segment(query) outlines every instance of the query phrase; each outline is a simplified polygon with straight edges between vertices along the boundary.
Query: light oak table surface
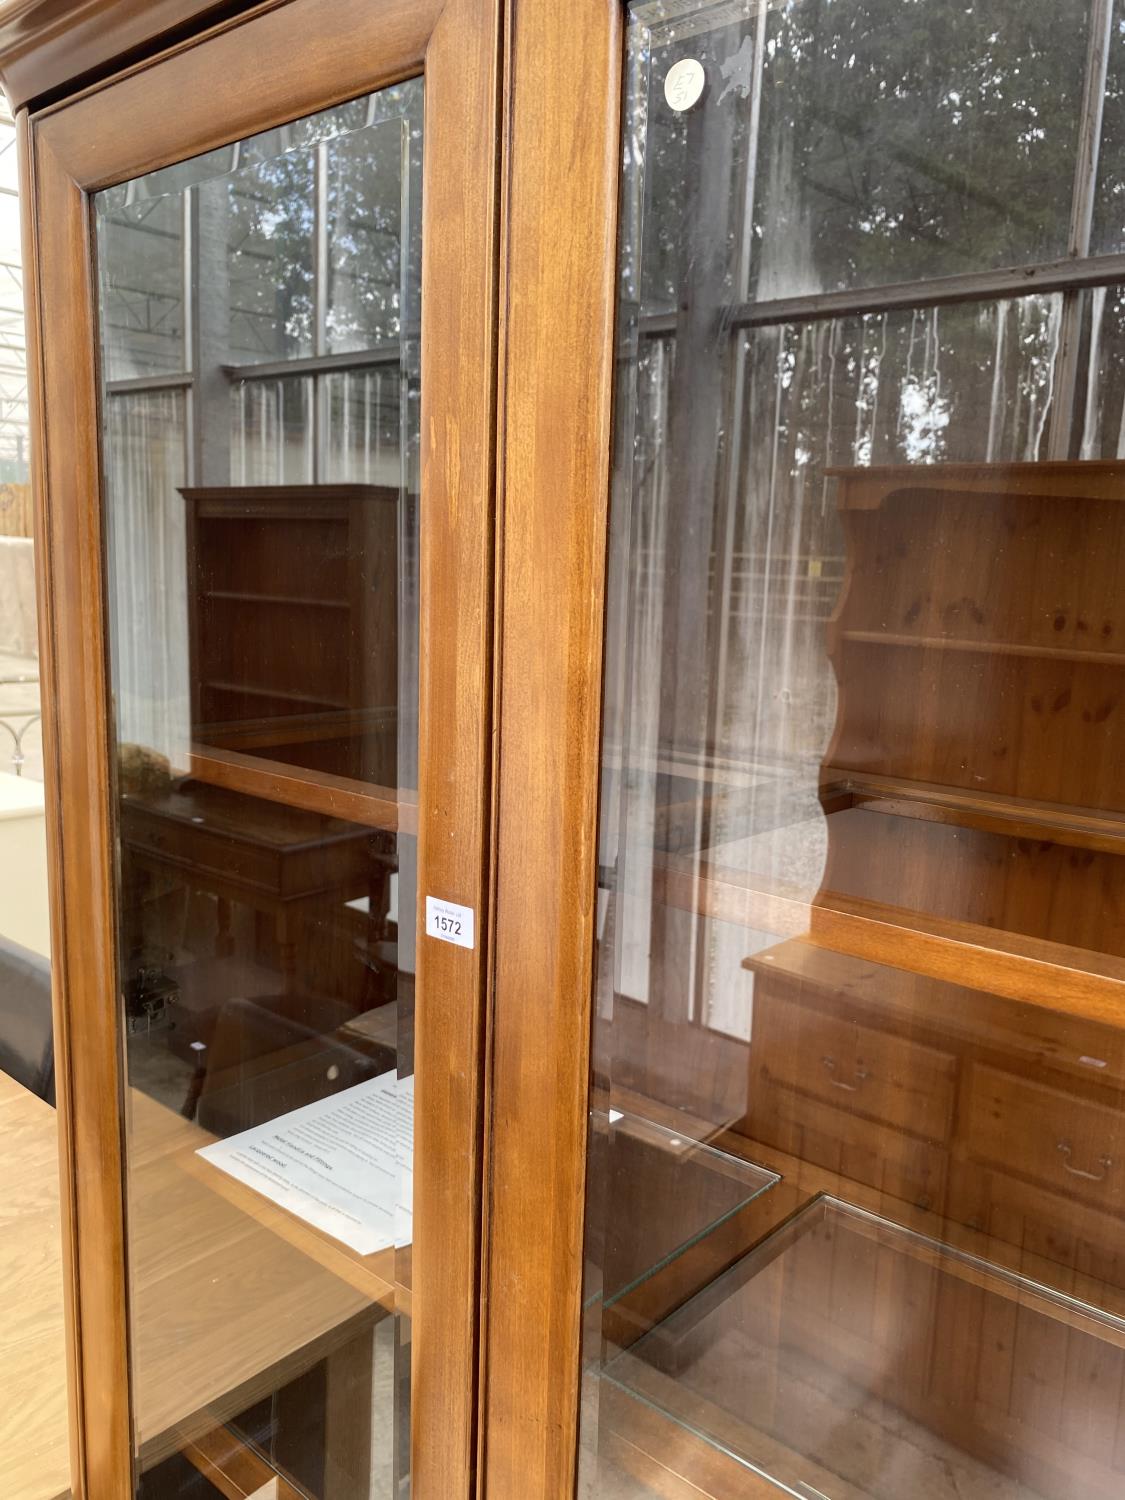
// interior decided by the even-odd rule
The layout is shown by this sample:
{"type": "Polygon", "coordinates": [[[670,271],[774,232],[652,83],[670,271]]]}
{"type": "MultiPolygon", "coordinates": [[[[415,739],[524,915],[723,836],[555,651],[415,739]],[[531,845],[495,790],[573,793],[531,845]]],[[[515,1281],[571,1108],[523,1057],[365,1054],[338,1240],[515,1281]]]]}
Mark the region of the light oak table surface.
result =
{"type": "MultiPolygon", "coordinates": [[[[129,1094],[131,1278],[137,1439],[144,1468],[204,1434],[324,1358],[332,1385],[332,1356],[387,1312],[404,1305],[404,1292],[394,1287],[391,1251],[362,1258],[226,1177],[194,1154],[213,1137],[136,1090],[129,1094]]],[[[0,1495],[5,1500],[52,1500],[68,1491],[69,1477],[56,1124],[54,1110],[0,1073],[0,1495]]]]}
{"type": "Polygon", "coordinates": [[[51,1500],[69,1490],[69,1465],[56,1117],[51,1107],[0,1072],[0,1495],[16,1500],[51,1500]]]}

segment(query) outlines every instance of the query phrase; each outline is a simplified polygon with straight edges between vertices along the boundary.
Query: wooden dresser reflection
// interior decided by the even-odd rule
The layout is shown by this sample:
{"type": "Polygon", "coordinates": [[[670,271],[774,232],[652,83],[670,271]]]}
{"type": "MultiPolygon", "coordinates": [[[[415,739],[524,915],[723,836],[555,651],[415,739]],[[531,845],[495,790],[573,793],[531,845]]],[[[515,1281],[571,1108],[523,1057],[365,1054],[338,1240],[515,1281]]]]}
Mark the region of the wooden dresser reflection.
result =
{"type": "Polygon", "coordinates": [[[395,993],[397,950],[386,939],[389,883],[395,865],[394,834],[316,812],[257,799],[188,777],[121,797],[121,871],[129,899],[123,937],[127,980],[126,1005],[133,1024],[143,1024],[146,990],[155,983],[171,1050],[199,1071],[225,1006],[237,997],[304,997],[325,1030],[382,1003],[395,993]],[[197,894],[204,898],[190,928],[186,916],[197,894]],[[190,937],[196,951],[182,949],[172,950],[190,937]]]}
{"type": "Polygon", "coordinates": [[[397,784],[398,622],[398,490],[369,484],[313,484],[185,488],[187,537],[187,593],[191,640],[192,727],[196,745],[378,786],[397,784]]]}
{"type": "Polygon", "coordinates": [[[747,1114],[737,1127],[748,1154],[775,1166],[782,1152],[804,1182],[1035,1284],[1027,1293],[985,1293],[969,1274],[923,1313],[901,1269],[909,1250],[870,1260],[824,1242],[776,1276],[785,1336],[965,1448],[1056,1495],[1119,1496],[1125,1488],[1125,1338],[1125,984],[1125,594],[1125,466],[1063,464],[840,471],[837,481],[849,568],[827,642],[839,685],[837,727],[821,775],[829,859],[808,932],[753,954],[754,1008],[747,1114]]]}

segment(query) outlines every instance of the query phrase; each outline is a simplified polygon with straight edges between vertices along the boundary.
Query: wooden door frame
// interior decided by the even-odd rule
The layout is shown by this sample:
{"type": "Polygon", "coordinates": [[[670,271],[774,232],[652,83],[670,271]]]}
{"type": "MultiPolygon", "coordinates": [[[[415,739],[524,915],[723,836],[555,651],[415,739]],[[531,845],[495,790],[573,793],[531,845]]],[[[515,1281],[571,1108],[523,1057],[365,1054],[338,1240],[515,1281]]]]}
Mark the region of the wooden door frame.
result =
{"type": "MultiPolygon", "coordinates": [[[[422,308],[419,911],[426,891],[476,908],[480,932],[488,932],[491,769],[500,16],[495,0],[269,0],[58,105],[19,115],[35,483],[53,964],[74,1496],[79,1500],[131,1500],[133,1492],[124,1167],[122,1022],[117,983],[111,734],[108,703],[95,281],[90,193],[423,72],[425,88],[422,308]]],[[[413,1476],[418,1500],[468,1500],[475,1466],[485,953],[428,940],[419,920],[416,1247],[413,1257],[413,1476]]]]}
{"type": "Polygon", "coordinates": [[[581,1354],[580,1345],[597,874],[597,823],[616,274],[616,233],[622,110],[624,0],[509,0],[506,25],[504,227],[503,232],[498,651],[498,738],[487,1228],[482,1468],[484,1500],[570,1500],[575,1491],[581,1354]]]}

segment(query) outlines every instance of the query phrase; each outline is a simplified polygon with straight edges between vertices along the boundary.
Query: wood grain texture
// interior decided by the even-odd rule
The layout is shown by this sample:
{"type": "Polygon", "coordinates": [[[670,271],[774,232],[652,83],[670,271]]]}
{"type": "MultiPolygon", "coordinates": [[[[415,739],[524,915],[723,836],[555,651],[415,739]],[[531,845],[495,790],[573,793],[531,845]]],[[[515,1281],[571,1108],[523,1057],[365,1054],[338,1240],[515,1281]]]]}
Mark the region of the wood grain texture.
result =
{"type": "MultiPolygon", "coordinates": [[[[761,1205],[780,1219],[821,1191],[884,1216],[815,1231],[779,1271],[747,1270],[742,1311],[729,1279],[698,1298],[716,1317],[689,1345],[682,1308],[635,1359],[652,1362],[667,1339],[669,1383],[636,1388],[763,1463],[757,1427],[801,1450],[807,1431],[835,1429],[862,1446],[854,1389],[867,1389],[952,1445],[1052,1496],[1120,1494],[1125,1415],[1118,1401],[1125,1362],[1119,1314],[1125,1282],[1122,1093],[1122,817],[1120,564],[1125,470],[1115,464],[850,471],[840,486],[850,572],[828,639],[839,685],[839,730],[820,777],[830,856],[807,936],[763,949],[759,933],[803,910],[764,880],[658,855],[654,885],[661,901],[753,928],[753,1015],[742,1151],[783,1176],[761,1205]],[[793,1349],[812,1360],[819,1388],[847,1380],[847,1410],[803,1422],[794,1385],[771,1407],[793,1349]],[[716,1410],[684,1403],[684,1388],[707,1391],[716,1410]],[[761,1361],[777,1328],[772,1388],[761,1361]]],[[[647,1163],[655,1181],[633,1194],[613,1191],[615,1254],[680,1207],[666,1169],[647,1163]],[[665,1208],[630,1214],[628,1197],[641,1204],[664,1189],[665,1208]]],[[[613,1104],[632,1066],[629,1005],[613,996],[613,1104]]],[[[662,1085],[689,1047],[668,1033],[661,1039],[662,1085]]],[[[704,1098],[695,1128],[729,1150],[733,1136],[717,1136],[704,1098]]],[[[669,1279],[689,1294],[689,1257],[680,1256],[669,1279]]],[[[702,1083],[712,1099],[725,1084],[715,1070],[702,1083]]],[[[616,1450],[601,1402],[603,1453],[616,1450]]],[[[866,1475],[842,1470],[866,1494],[866,1475]]],[[[610,1380],[630,1364],[611,1357],[610,1380]]]]}
{"type": "MultiPolygon", "coordinates": [[[[103,85],[36,115],[36,126],[70,177],[88,193],[423,72],[428,43],[442,9],[438,0],[292,0],[287,4],[268,7],[133,68],[103,85]]],[[[461,119],[462,99],[457,95],[449,104],[461,119]]]]}
{"type": "Polygon", "coordinates": [[[403,800],[411,795],[406,789],[380,788],[360,789],[354,780],[326,773],[304,774],[276,762],[263,763],[260,757],[202,745],[191,748],[189,767],[191,775],[198,780],[258,798],[392,832],[416,833],[418,815],[414,803],[403,800]]]}
{"type": "Polygon", "coordinates": [[[828,819],[828,859],[812,931],[828,943],[839,932],[852,953],[866,931],[889,961],[939,977],[958,978],[950,966],[964,963],[977,986],[1083,1014],[1110,1015],[1120,1007],[1125,943],[1118,914],[1125,882],[1122,683],[1120,567],[1125,471],[1120,464],[960,465],[841,473],[838,498],[848,549],[847,581],[827,633],[839,689],[836,730],[821,781],[836,797],[828,819]],[[879,923],[892,924],[900,934],[889,945],[879,923]],[[852,800],[839,806],[840,787],[852,800]]]}
{"type": "MultiPolygon", "coordinates": [[[[47,448],[43,418],[46,396],[35,214],[24,209],[21,220],[27,347],[27,364],[35,534],[36,591],[39,641],[46,826],[51,937],[52,991],[57,1110],[56,1119],[66,1343],[66,1378],[69,1416],[69,1469],[76,1496],[80,1496],[79,1477],[85,1472],[85,1446],[82,1420],[81,1363],[79,1343],[76,1171],[74,1153],[70,1028],[62,997],[65,956],[62,940],[63,906],[58,728],[55,711],[58,699],[59,675],[51,634],[53,626],[51,547],[51,521],[46,494],[47,448]]],[[[16,119],[21,200],[27,206],[39,200],[34,151],[27,112],[21,110],[16,119]]]]}
{"type": "MultiPolygon", "coordinates": [[[[813,1201],[766,1240],[724,1282],[687,1303],[643,1354],[614,1360],[614,1376],[642,1396],[797,1489],[810,1487],[817,1493],[868,1496],[871,1472],[855,1460],[857,1437],[866,1419],[855,1407],[854,1387],[914,1417],[924,1447],[929,1431],[952,1445],[954,1466],[959,1452],[974,1452],[995,1471],[1014,1474],[1039,1492],[1064,1500],[1075,1492],[1116,1497],[1121,1485],[1121,1449],[1114,1450],[1123,1357],[1121,1333],[1094,1312],[998,1275],[984,1260],[971,1264],[891,1223],[829,1199],[813,1201]],[[797,1350],[816,1367],[826,1366],[848,1377],[853,1395],[811,1414],[801,1388],[797,1350]],[[750,1341],[759,1356],[747,1370],[740,1347],[750,1341]]],[[[903,1494],[913,1494],[922,1474],[908,1448],[896,1477],[903,1494]]],[[[701,1484],[707,1471],[700,1453],[685,1473],[701,1484]]],[[[614,1409],[612,1391],[601,1416],[614,1409]]]]}
{"type": "MultiPolygon", "coordinates": [[[[1122,886],[1122,766],[1120,565],[1125,469],[1118,463],[952,465],[835,471],[848,556],[845,584],[827,633],[839,690],[836,730],[822,774],[829,854],[807,944],[758,955],[748,1135],[911,1201],[986,1236],[988,1259],[1035,1258],[1046,1284],[1070,1293],[1082,1278],[1096,1307],[1112,1306],[1125,1277],[1122,1255],[1120,1024],[1125,985],[1119,915],[1122,886]],[[918,1058],[895,1065],[882,1049],[893,1034],[898,1046],[938,1045],[951,1071],[938,1088],[918,1058]],[[879,1093],[881,1078],[925,1092],[893,1128],[879,1093]],[[823,965],[838,974],[855,959],[848,1004],[823,965]],[[785,953],[801,952],[797,974],[787,974],[785,953]],[[926,1002],[911,1019],[905,1009],[911,995],[926,1002]],[[826,1080],[825,1064],[856,1064],[826,1080]],[[826,1086],[848,1090],[827,1105],[826,1086]]],[[[800,1299],[822,1359],[862,1384],[875,1377],[896,1405],[1000,1469],[1031,1472],[1045,1495],[1118,1493],[1113,1436],[1119,1424],[1117,1331],[1050,1327],[1028,1308],[1004,1314],[976,1289],[934,1283],[934,1334],[902,1317],[893,1342],[927,1347],[900,1368],[856,1291],[847,1320],[818,1317],[816,1267],[800,1299]],[[1071,1359],[1094,1374],[1071,1410],[1066,1371],[1071,1359]]]]}
{"type": "MultiPolygon", "coordinates": [[[[715,1136],[711,1143],[726,1152],[777,1172],[781,1181],[753,1205],[755,1226],[772,1230],[818,1195],[840,1198],[872,1214],[883,1216],[974,1260],[1060,1290],[1120,1320],[1125,1310],[1125,1278],[1118,1273],[1110,1281],[1074,1265],[1061,1266],[1049,1248],[1036,1248],[1035,1234],[1016,1244],[987,1228],[973,1228],[959,1221],[955,1195],[949,1214],[942,1203],[926,1210],[835,1167],[824,1166],[742,1132],[744,1127],[715,1136]]],[[[648,1098],[614,1090],[614,1097],[625,1109],[642,1109],[668,1126],[698,1135],[707,1131],[707,1121],[665,1107],[648,1098]]],[[[980,1284],[981,1273],[968,1258],[963,1262],[950,1261],[950,1268],[974,1284],[980,1284]]],[[[683,1277],[679,1303],[705,1283],[683,1277]]],[[[1074,1239],[1080,1208],[1070,1200],[1065,1206],[1074,1239]]],[[[1060,1321],[1087,1320],[1059,1305],[1053,1313],[1060,1321]]],[[[996,1191],[996,1206],[1000,1213],[1010,1209],[1010,1199],[996,1191]]],[[[1125,1347],[1125,1339],[1119,1329],[1105,1335],[1118,1347],[1125,1347]]],[[[846,1144],[837,1140],[837,1161],[847,1167],[846,1144]]],[[[756,1243],[755,1236],[747,1236],[741,1244],[744,1255],[756,1243]]],[[[1013,1301],[1021,1295],[1017,1283],[1009,1284],[1013,1301]]],[[[708,1236],[713,1243],[721,1238],[721,1231],[708,1236]]]]}
{"type": "Polygon", "coordinates": [[[487,1302],[484,1487],[491,1500],[554,1499],[573,1494],[579,1381],[579,1341],[596,870],[596,827],[622,35],[620,10],[606,0],[584,0],[564,8],[537,0],[518,0],[509,7],[504,236],[505,346],[502,373],[502,536],[498,821],[487,1302]]]}
{"type": "Polygon", "coordinates": [[[45,760],[53,890],[52,979],[56,1017],[56,1055],[60,1072],[59,1125],[63,1138],[71,1316],[73,1418],[79,1433],[73,1483],[76,1495],[127,1496],[131,1482],[126,1309],[122,1125],[119,1108],[122,1087],[114,945],[109,759],[99,505],[98,418],[94,362],[92,272],[84,196],[37,133],[29,201],[35,217],[30,259],[35,285],[28,302],[30,321],[39,322],[42,371],[33,385],[33,422],[45,450],[36,477],[41,525],[40,642],[50,691],[44,696],[45,760]]]}
{"type": "Polygon", "coordinates": [[[427,894],[476,909],[479,946],[470,950],[421,935],[417,958],[414,1247],[413,1268],[411,1491],[418,1500],[460,1500],[474,1489],[477,1430],[475,1399],[479,1350],[480,1226],[482,1180],[484,1010],[493,726],[492,689],[499,143],[499,11],[492,0],[448,0],[427,49],[423,192],[419,713],[418,932],[424,934],[427,894]]]}
{"type": "MultiPolygon", "coordinates": [[[[322,776],[361,797],[372,786],[383,800],[397,783],[398,673],[398,488],[364,484],[215,486],[181,488],[185,511],[192,736],[199,744],[241,753],[271,770],[308,778],[319,792],[322,776]]],[[[226,422],[225,404],[215,420],[226,422]]]]}
{"type": "Polygon", "coordinates": [[[767,1479],[750,1471],[742,1464],[663,1413],[619,1388],[609,1386],[602,1395],[602,1425],[599,1459],[611,1476],[619,1470],[643,1486],[642,1493],[665,1500],[776,1500],[779,1490],[767,1479]]]}
{"type": "Polygon", "coordinates": [[[765,1474],[782,1474],[791,1483],[799,1474],[812,1494],[831,1495],[832,1500],[869,1500],[868,1492],[841,1480],[840,1476],[810,1461],[803,1452],[776,1440],[767,1432],[732,1417],[711,1403],[682,1393],[673,1378],[646,1369],[638,1400],[628,1392],[610,1388],[605,1397],[608,1454],[665,1500],[771,1500],[780,1492],[765,1474]],[[750,1468],[732,1456],[750,1447],[760,1468],[750,1468]],[[618,1447],[622,1438],[640,1454],[640,1461],[618,1447]],[[718,1445],[699,1436],[703,1432],[716,1434],[718,1445]],[[683,1421],[663,1414],[671,1408],[683,1421]]]}
{"type": "Polygon", "coordinates": [[[144,1468],[177,1450],[185,1436],[212,1428],[349,1342],[393,1306],[393,1251],[358,1257],[294,1216],[233,1183],[194,1154],[213,1137],[134,1089],[129,1095],[130,1134],[145,1145],[131,1156],[129,1175],[137,1437],[144,1468]]]}
{"type": "Polygon", "coordinates": [[[56,1119],[51,1107],[0,1072],[0,1138],[4,1143],[0,1221],[0,1368],[3,1372],[3,1399],[0,1403],[0,1493],[8,1500],[52,1500],[68,1488],[70,1471],[67,1418],[67,1380],[57,1161],[58,1149],[56,1119]]]}
{"type": "Polygon", "coordinates": [[[1121,959],[1040,940],[1013,936],[972,924],[925,918],[905,909],[833,898],[832,904],[813,907],[810,939],[822,946],[915,973],[1098,1021],[1114,1022],[1120,1018],[1125,1000],[1125,979],[1121,959]]]}
{"type": "MultiPolygon", "coordinates": [[[[194,1440],[214,1454],[214,1426],[326,1356],[334,1357],[394,1304],[392,1252],[355,1257],[326,1236],[229,1180],[194,1154],[213,1137],[147,1097],[133,1092],[128,1103],[146,1147],[131,1161],[129,1182],[138,1373],[137,1429],[143,1468],[194,1440]]],[[[68,1467],[58,1186],[51,1169],[57,1149],[55,1115],[47,1105],[0,1074],[0,1130],[7,1145],[0,1174],[5,1216],[0,1223],[0,1249],[5,1400],[0,1415],[0,1483],[5,1500],[49,1500],[66,1488],[68,1467]]]]}
{"type": "MultiPolygon", "coordinates": [[[[92,191],[424,71],[426,82],[423,249],[421,583],[420,901],[427,891],[477,907],[484,929],[490,767],[496,290],[498,13],[489,0],[295,0],[263,8],[32,118],[24,187],[30,209],[29,302],[41,364],[32,371],[37,432],[44,675],[49,704],[44,736],[49,762],[60,1099],[68,1234],[77,1498],[124,1500],[132,1494],[126,1320],[121,1075],[110,842],[112,773],[107,729],[93,272],[87,195],[92,191]]],[[[483,964],[480,954],[421,941],[418,962],[416,1227],[421,1251],[414,1259],[413,1370],[415,1494],[439,1500],[468,1496],[475,1450],[483,964]]]]}
{"type": "Polygon", "coordinates": [[[1047,839],[1056,844],[1117,855],[1125,852],[1125,819],[1111,814],[1095,814],[1083,809],[1003,795],[972,792],[915,780],[824,769],[824,775],[835,793],[848,799],[848,804],[898,816],[1025,839],[1047,839]]]}
{"type": "MultiPolygon", "coordinates": [[[[1118,1024],[1075,1020],[1075,1015],[944,983],[792,939],[749,960],[756,974],[752,1077],[742,1151],[783,1174],[779,1210],[793,1189],[826,1192],[911,1228],[940,1241],[975,1258],[942,1271],[986,1292],[999,1319],[998,1296],[1031,1308],[1030,1282],[1003,1283],[993,1273],[1001,1267],[1079,1300],[1085,1307],[1040,1300],[1037,1312],[1065,1326],[1048,1337],[1062,1337],[1086,1366],[1118,1361],[1125,1342],[1119,1324],[1099,1321],[1102,1310],[1117,1320],[1125,1297],[1121,1103],[1125,1066],[1125,1040],[1118,1024]],[[899,1091],[917,1096],[907,1110],[894,1102],[899,1091]],[[905,1050],[897,1062],[886,1047],[905,1050]],[[949,1110],[951,1082],[958,1106],[949,1110]]],[[[1116,1430],[1114,1385],[1067,1388],[1062,1362],[1017,1349],[1018,1394],[1012,1364],[1000,1367],[976,1317],[954,1330],[952,1318],[939,1320],[944,1340],[920,1355],[926,1378],[904,1404],[929,1425],[929,1397],[937,1391],[945,1413],[935,1429],[952,1431],[957,1444],[1003,1469],[1025,1462],[1035,1443],[1015,1423],[1032,1422],[1030,1401],[1048,1411],[1072,1457],[1055,1452],[1059,1475],[1071,1461],[1076,1475],[1098,1447],[1088,1423],[1116,1430]],[[975,1403],[1009,1421],[1007,1446],[979,1426],[975,1403]],[[949,1371],[976,1371],[964,1390],[949,1371]]],[[[857,1358],[863,1346],[862,1329],[842,1327],[817,1350],[833,1367],[857,1358]]],[[[901,1312],[889,1280],[876,1289],[877,1322],[890,1329],[901,1312]]],[[[823,1266],[802,1298],[811,1303],[823,1266]]],[[[958,1306],[970,1294],[949,1290],[958,1306]]]]}
{"type": "Polygon", "coordinates": [[[117,60],[160,44],[162,38],[193,25],[202,25],[222,13],[250,7],[254,0],[204,0],[61,0],[7,0],[0,11],[0,76],[14,110],[68,87],[73,81],[112,67],[117,60]]]}

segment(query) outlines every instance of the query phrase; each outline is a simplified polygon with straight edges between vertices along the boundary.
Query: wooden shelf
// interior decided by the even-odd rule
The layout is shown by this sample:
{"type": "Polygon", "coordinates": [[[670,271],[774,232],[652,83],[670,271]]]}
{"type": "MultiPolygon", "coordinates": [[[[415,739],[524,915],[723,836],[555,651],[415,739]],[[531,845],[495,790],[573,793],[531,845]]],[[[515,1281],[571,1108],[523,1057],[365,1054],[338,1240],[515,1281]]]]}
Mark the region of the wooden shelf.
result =
{"type": "Polygon", "coordinates": [[[926,917],[910,910],[828,893],[811,902],[796,891],[741,872],[694,864],[687,858],[669,858],[656,865],[653,895],[665,905],[784,937],[806,936],[824,948],[981,992],[1118,1025],[1125,1016],[1125,959],[968,922],[926,917]]]}
{"type": "Polygon", "coordinates": [[[1042,645],[918,635],[849,629],[837,631],[836,639],[843,642],[884,647],[1061,661],[1125,667],[1125,653],[1109,652],[1042,645]]]}
{"type": "Polygon", "coordinates": [[[288,746],[341,738],[396,733],[397,711],[393,708],[376,708],[361,710],[332,708],[285,715],[280,721],[277,717],[241,720],[235,725],[223,722],[199,724],[194,732],[199,743],[250,753],[256,750],[268,751],[282,741],[288,746]],[[279,734],[279,724],[285,733],[279,734]]]}
{"type": "Polygon", "coordinates": [[[810,939],[821,946],[895,968],[1097,1021],[1120,1025],[1125,1013],[1125,959],[968,922],[927,917],[908,909],[827,893],[811,908],[810,939]]]}
{"type": "Polygon", "coordinates": [[[974,829],[1017,838],[1042,839],[1072,847],[1119,855],[1125,853],[1125,815],[1017,798],[1005,794],[984,793],[881,775],[870,775],[827,765],[822,772],[822,796],[830,800],[825,809],[828,814],[855,805],[886,814],[974,829]]]}
{"type": "Polygon", "coordinates": [[[740,872],[698,863],[689,856],[657,856],[654,861],[653,896],[666,906],[733,923],[781,937],[806,933],[809,927],[811,903],[798,889],[740,872]]]}
{"type": "Polygon", "coordinates": [[[745,957],[741,965],[768,985],[772,979],[799,989],[802,1003],[820,1004],[809,997],[822,996],[824,1007],[837,1014],[842,1007],[880,1027],[889,1021],[941,1048],[947,1047],[951,1038],[1011,1060],[1020,1059],[1036,1067],[1049,1066],[1057,1075],[1119,1089],[1125,1084],[1125,1035],[1116,1027],[1085,1025],[1079,1034],[1070,1015],[1044,1011],[1030,1018],[1023,1002],[881,964],[814,943],[808,936],[794,936],[745,957]],[[1080,1033],[1083,1046],[1097,1052],[1096,1063],[1075,1044],[1080,1033]]]}
{"type": "Polygon", "coordinates": [[[307,607],[346,611],[350,608],[348,601],[337,599],[321,599],[310,597],[237,590],[210,589],[201,591],[200,597],[212,600],[218,600],[282,606],[307,607]]]}
{"type": "Polygon", "coordinates": [[[226,522],[262,519],[279,519],[309,521],[346,519],[352,506],[357,503],[396,503],[398,496],[395,488],[359,483],[333,483],[328,485],[320,484],[207,487],[183,487],[179,493],[207,519],[226,522]]]}
{"type": "Polygon", "coordinates": [[[392,832],[417,834],[417,803],[403,801],[404,794],[392,788],[379,787],[351,779],[205,745],[193,745],[190,756],[190,775],[210,784],[293,807],[392,832]]]}
{"type": "Polygon", "coordinates": [[[849,510],[878,510],[889,497],[914,492],[930,494],[974,494],[1004,500],[1014,497],[1043,497],[1053,499],[1080,499],[1119,502],[1125,497],[1125,463],[1115,460],[1074,463],[1068,460],[1005,464],[980,464],[962,463],[910,466],[830,467],[825,470],[826,476],[848,480],[839,508],[849,510]]]}
{"type": "Polygon", "coordinates": [[[305,707],[321,707],[327,710],[346,710],[351,706],[345,701],[320,698],[290,691],[208,679],[201,684],[204,689],[286,702],[305,707]]]}
{"type": "Polygon", "coordinates": [[[384,784],[397,782],[394,708],[398,701],[397,489],[385,485],[329,485],[185,487],[192,727],[198,775],[231,789],[390,830],[403,826],[397,796],[384,784]]]}

